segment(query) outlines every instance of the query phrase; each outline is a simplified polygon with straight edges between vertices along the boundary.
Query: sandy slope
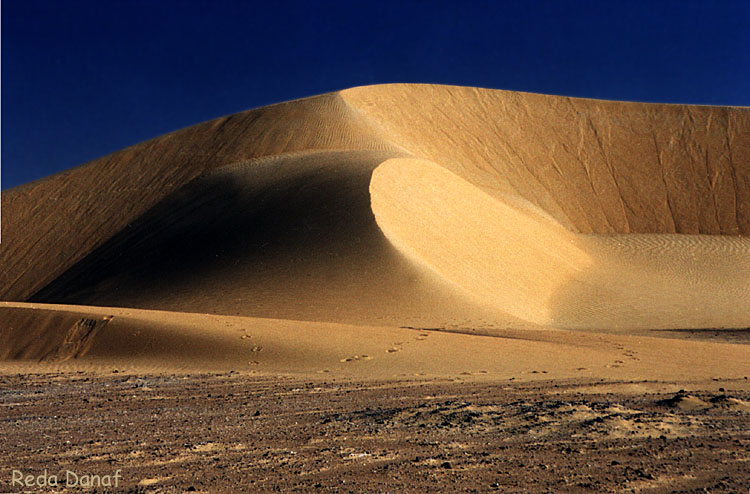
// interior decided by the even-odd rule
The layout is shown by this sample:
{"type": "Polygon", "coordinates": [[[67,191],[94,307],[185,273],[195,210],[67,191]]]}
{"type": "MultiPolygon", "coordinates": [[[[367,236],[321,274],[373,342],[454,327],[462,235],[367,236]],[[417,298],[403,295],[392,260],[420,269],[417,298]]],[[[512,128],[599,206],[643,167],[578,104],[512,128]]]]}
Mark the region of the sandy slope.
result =
{"type": "Polygon", "coordinates": [[[528,203],[520,203],[517,197],[500,201],[436,164],[427,161],[401,158],[387,161],[375,170],[371,184],[372,205],[378,224],[393,244],[416,262],[427,266],[486,304],[497,306],[524,321],[565,328],[602,330],[747,327],[750,321],[750,237],[693,235],[641,234],[582,235],[573,233],[528,203]]]}
{"type": "MultiPolygon", "coordinates": [[[[314,375],[324,378],[388,379],[409,378],[444,378],[468,380],[540,380],[596,377],[621,380],[703,381],[712,378],[727,380],[747,378],[750,345],[690,341],[642,336],[596,334],[554,330],[505,330],[489,336],[407,328],[359,326],[341,324],[129,309],[18,303],[1,303],[0,308],[0,328],[4,337],[14,329],[19,333],[30,327],[41,327],[54,332],[49,321],[58,321],[61,329],[80,327],[80,320],[105,322],[97,337],[84,342],[88,346],[85,358],[70,360],[71,354],[50,354],[48,348],[26,347],[20,365],[5,364],[3,368],[15,371],[60,371],[81,370],[112,372],[234,371],[276,375],[288,373],[314,375]]],[[[81,347],[79,340],[68,336],[68,347],[81,347]]]]}
{"type": "MultiPolygon", "coordinates": [[[[311,370],[348,358],[377,375],[405,372],[474,372],[468,359],[477,357],[488,372],[549,365],[559,377],[580,367],[606,374],[612,355],[595,347],[617,337],[571,335],[550,328],[627,333],[671,329],[748,328],[750,317],[750,109],[608,102],[470,88],[418,85],[389,85],[358,88],[240,113],[163,136],[3,194],[0,300],[68,304],[51,317],[46,309],[2,308],[3,357],[62,360],[86,354],[88,359],[132,358],[157,368],[191,365],[222,366],[251,361],[236,334],[221,326],[234,320],[186,313],[252,317],[236,321],[264,328],[266,337],[287,349],[264,360],[266,370],[311,370]],[[399,357],[362,360],[360,355],[381,354],[414,336],[402,327],[443,329],[504,335],[511,329],[538,335],[522,343],[460,335],[431,335],[428,357],[393,351],[399,357]],[[568,339],[587,341],[569,366],[550,355],[568,352],[568,339]],[[165,310],[156,313],[72,307],[82,305],[165,310]],[[117,315],[104,325],[103,315],[117,315]]],[[[655,353],[641,364],[697,376],[715,366],[728,370],[749,360],[746,348],[648,339],[643,345],[675,357],[673,368],[655,353]],[[694,363],[719,352],[705,367],[694,363]],[[679,357],[689,355],[690,371],[679,357]]]]}

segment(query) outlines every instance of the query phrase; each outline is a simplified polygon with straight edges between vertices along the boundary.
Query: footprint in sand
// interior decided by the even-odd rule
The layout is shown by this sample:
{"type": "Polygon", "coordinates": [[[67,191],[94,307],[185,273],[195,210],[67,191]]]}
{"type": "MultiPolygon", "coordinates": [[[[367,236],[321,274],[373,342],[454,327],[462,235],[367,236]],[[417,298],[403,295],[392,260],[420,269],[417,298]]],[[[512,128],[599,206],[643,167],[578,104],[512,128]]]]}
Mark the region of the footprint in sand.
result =
{"type": "Polygon", "coordinates": [[[397,341],[399,342],[394,342],[392,347],[391,348],[386,350],[386,353],[392,353],[397,352],[401,350],[401,346],[405,343],[402,341],[397,341]]]}
{"type": "Polygon", "coordinates": [[[262,351],[262,347],[257,345],[250,350],[255,353],[260,352],[262,351]]]}
{"type": "Polygon", "coordinates": [[[371,360],[374,358],[370,356],[365,354],[361,354],[363,355],[355,355],[351,357],[347,357],[340,360],[342,363],[355,361],[362,360],[371,360]]]}
{"type": "Polygon", "coordinates": [[[416,340],[420,341],[425,340],[428,336],[428,334],[424,334],[424,333],[416,337],[416,340]]]}

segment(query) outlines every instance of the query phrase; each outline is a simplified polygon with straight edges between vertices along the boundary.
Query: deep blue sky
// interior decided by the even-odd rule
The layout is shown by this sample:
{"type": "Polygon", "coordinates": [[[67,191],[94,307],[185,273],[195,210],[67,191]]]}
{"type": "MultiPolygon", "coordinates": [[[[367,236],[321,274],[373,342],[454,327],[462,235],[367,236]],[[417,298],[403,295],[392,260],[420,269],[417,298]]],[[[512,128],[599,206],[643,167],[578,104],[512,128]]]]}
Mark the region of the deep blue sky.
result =
{"type": "Polygon", "coordinates": [[[475,2],[407,1],[358,1],[254,2],[167,0],[42,0],[3,0],[2,5],[2,186],[3,190],[70,167],[149,138],[205,120],[259,106],[359,85],[392,82],[421,82],[466,85],[608,99],[715,104],[750,105],[750,2],[744,0],[502,1],[475,2]]]}

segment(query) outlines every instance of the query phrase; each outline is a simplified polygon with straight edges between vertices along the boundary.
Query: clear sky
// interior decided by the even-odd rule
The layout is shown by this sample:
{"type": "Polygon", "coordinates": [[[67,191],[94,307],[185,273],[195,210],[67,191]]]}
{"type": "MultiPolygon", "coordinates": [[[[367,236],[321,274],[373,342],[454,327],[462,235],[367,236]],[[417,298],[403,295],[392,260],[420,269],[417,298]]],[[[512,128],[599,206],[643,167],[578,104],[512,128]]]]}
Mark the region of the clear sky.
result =
{"type": "Polygon", "coordinates": [[[152,137],[219,116],[277,102],[360,85],[394,82],[444,83],[608,99],[750,106],[750,0],[454,1],[313,1],[69,0],[3,0],[2,5],[2,184],[3,190],[74,166],[152,137]]]}

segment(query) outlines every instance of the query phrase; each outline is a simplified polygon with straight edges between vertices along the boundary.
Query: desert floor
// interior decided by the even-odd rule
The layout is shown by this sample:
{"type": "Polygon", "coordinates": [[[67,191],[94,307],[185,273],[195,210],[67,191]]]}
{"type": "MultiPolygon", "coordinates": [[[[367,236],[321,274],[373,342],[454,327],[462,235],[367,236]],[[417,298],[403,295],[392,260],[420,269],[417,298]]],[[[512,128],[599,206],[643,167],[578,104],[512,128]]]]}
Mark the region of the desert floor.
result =
{"type": "MultiPolygon", "coordinates": [[[[685,382],[585,379],[538,380],[529,382],[478,380],[470,376],[440,379],[408,377],[389,381],[267,376],[237,372],[202,374],[122,374],[113,370],[109,375],[82,371],[38,374],[3,374],[0,395],[2,451],[0,474],[4,491],[21,492],[8,484],[13,468],[37,476],[47,469],[63,482],[66,469],[81,475],[112,475],[121,468],[119,489],[98,488],[96,492],[718,492],[745,492],[750,448],[750,385],[747,378],[685,382]]],[[[26,491],[44,492],[35,486],[26,491]]]]}
{"type": "MultiPolygon", "coordinates": [[[[40,330],[64,322],[73,328],[92,327],[79,321],[105,322],[82,356],[59,360],[79,347],[57,342],[48,359],[4,361],[0,367],[0,478],[3,491],[22,492],[11,483],[14,469],[29,475],[58,475],[63,490],[68,469],[80,476],[122,474],[117,488],[98,487],[102,492],[744,492],[750,458],[750,348],[747,330],[671,331],[643,335],[550,330],[485,330],[483,334],[469,334],[431,328],[371,327],[127,309],[5,303],[5,321],[32,319],[40,330]]],[[[25,348],[42,353],[32,332],[25,348]]],[[[50,489],[32,485],[23,491],[46,492],[50,489]]]]}

